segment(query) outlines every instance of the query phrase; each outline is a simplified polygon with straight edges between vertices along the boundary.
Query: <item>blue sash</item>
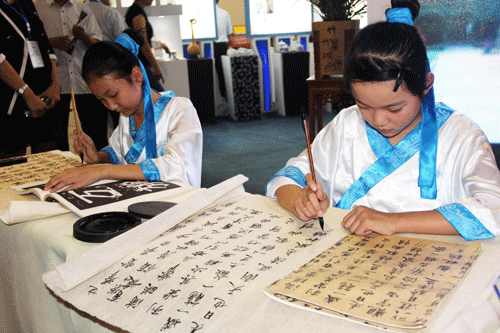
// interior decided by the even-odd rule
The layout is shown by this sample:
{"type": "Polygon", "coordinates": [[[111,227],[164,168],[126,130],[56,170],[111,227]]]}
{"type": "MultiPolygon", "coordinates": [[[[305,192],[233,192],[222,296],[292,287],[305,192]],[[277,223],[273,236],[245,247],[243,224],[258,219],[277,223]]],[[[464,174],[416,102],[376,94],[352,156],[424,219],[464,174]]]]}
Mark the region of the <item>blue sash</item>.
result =
{"type": "MultiPolygon", "coordinates": [[[[146,159],[151,159],[148,155],[148,147],[147,134],[149,130],[149,125],[144,121],[140,128],[138,132],[136,128],[134,117],[130,115],[129,119],[130,133],[134,142],[127,153],[124,158],[128,164],[135,163],[141,155],[142,151],[146,148],[146,159]]],[[[175,96],[171,90],[158,99],[154,105],[153,110],[153,126],[156,127],[156,124],[164,109],[170,100],[175,96]]],[[[158,154],[156,144],[156,137],[155,139],[154,146],[149,149],[154,151],[155,157],[152,158],[158,157],[158,154]]]]}
{"type": "MultiPolygon", "coordinates": [[[[434,91],[432,87],[423,99],[422,125],[420,154],[419,165],[419,174],[418,185],[421,189],[421,197],[427,199],[435,199],[437,196],[436,173],[436,166],[438,128],[436,122],[434,91]]],[[[387,22],[407,24],[413,27],[413,18],[409,8],[393,8],[386,12],[387,22]]],[[[427,72],[430,72],[430,66],[427,61],[427,72]]]]}
{"type": "MultiPolygon", "coordinates": [[[[144,66],[139,59],[139,64],[143,75],[143,79],[142,83],[143,87],[143,98],[144,118],[144,122],[139,131],[138,137],[139,141],[137,145],[135,141],[134,144],[124,158],[129,164],[134,162],[138,159],[144,148],[146,149],[146,159],[152,159],[158,157],[156,150],[156,133],[151,89],[147,75],[144,66]],[[143,126],[145,129],[141,131],[143,126]]],[[[139,50],[139,46],[127,33],[121,33],[115,40],[115,41],[128,49],[137,57],[139,50]]]]}

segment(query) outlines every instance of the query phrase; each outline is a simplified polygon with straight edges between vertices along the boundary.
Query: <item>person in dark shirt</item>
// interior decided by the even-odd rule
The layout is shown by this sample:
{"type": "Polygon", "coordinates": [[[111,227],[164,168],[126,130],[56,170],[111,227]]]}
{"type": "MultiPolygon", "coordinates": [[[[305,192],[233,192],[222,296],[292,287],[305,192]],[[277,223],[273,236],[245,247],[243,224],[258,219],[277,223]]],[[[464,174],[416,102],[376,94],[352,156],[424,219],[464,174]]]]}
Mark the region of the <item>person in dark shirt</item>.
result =
{"type": "Polygon", "coordinates": [[[29,0],[8,0],[0,2],[0,133],[0,158],[6,158],[26,154],[27,145],[31,144],[31,151],[34,153],[56,149],[57,136],[62,133],[57,116],[51,109],[60,100],[60,84],[57,73],[54,52],[47,38],[43,24],[36,12],[33,2],[29,0]]]}
{"type": "Polygon", "coordinates": [[[164,89],[160,82],[160,79],[164,84],[164,79],[159,66],[151,50],[151,40],[153,36],[153,29],[144,10],[144,8],[151,5],[152,0],[135,0],[133,4],[129,8],[125,16],[125,20],[128,26],[140,35],[144,42],[140,49],[140,53],[139,57],[145,68],[152,88],[159,92],[164,91],[164,89]]]}

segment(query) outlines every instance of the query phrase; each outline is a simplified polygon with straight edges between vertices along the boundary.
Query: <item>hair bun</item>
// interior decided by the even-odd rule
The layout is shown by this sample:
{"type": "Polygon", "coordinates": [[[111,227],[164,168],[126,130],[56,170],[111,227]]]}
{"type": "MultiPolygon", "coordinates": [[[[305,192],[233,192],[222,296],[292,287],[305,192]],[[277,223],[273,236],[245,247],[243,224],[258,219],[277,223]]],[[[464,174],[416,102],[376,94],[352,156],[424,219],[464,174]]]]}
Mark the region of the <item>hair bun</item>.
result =
{"type": "Polygon", "coordinates": [[[418,0],[391,0],[391,4],[392,8],[406,8],[410,9],[412,16],[413,20],[414,20],[418,17],[420,9],[420,4],[418,0]]]}

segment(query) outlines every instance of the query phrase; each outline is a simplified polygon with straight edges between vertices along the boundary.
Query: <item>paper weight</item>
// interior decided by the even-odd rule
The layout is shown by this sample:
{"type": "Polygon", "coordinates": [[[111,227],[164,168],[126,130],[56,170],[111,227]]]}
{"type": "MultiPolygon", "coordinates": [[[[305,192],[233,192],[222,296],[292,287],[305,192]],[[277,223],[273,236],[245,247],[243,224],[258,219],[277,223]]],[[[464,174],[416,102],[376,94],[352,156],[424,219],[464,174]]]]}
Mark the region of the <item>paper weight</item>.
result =
{"type": "Polygon", "coordinates": [[[73,237],[84,242],[97,243],[102,243],[124,232],[133,228],[141,223],[141,219],[129,213],[123,212],[107,212],[90,215],[80,219],[73,224],[73,237]]]}
{"type": "Polygon", "coordinates": [[[128,212],[133,215],[137,217],[145,220],[150,219],[170,208],[174,206],[177,203],[158,201],[148,201],[146,202],[140,202],[132,204],[128,208],[128,212]]]}

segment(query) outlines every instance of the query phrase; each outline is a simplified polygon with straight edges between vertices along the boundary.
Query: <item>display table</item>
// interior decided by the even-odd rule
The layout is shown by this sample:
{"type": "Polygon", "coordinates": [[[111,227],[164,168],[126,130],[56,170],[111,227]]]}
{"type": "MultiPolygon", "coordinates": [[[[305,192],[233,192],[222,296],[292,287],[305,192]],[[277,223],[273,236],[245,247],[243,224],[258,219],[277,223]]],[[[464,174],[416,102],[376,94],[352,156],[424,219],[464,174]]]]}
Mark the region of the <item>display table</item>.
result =
{"type": "Polygon", "coordinates": [[[202,123],[215,123],[216,120],[215,115],[214,82],[214,66],[212,58],[197,58],[193,59],[187,59],[189,78],[189,89],[192,102],[197,111],[199,118],[202,123]]]}
{"type": "Polygon", "coordinates": [[[273,54],[273,61],[276,91],[276,101],[278,113],[283,116],[295,116],[299,115],[303,112],[307,112],[308,105],[307,86],[306,81],[309,76],[309,52],[280,52],[273,54]]]}
{"type": "Polygon", "coordinates": [[[306,80],[308,93],[308,106],[309,132],[310,140],[312,143],[317,132],[319,132],[323,126],[323,107],[328,103],[339,102],[343,102],[348,95],[345,89],[344,81],[342,76],[325,79],[316,79],[313,75],[306,80]],[[316,116],[317,118],[317,128],[316,125],[316,116]]]}
{"type": "MultiPolygon", "coordinates": [[[[42,281],[42,274],[98,246],[76,240],[72,236],[72,225],[78,218],[71,213],[59,216],[7,226],[0,223],[0,237],[2,244],[2,302],[15,316],[9,320],[6,313],[2,313],[1,324],[10,323],[9,327],[2,326],[2,332],[79,332],[108,332],[112,329],[96,323],[58,301],[45,287],[42,281]]],[[[367,332],[374,333],[387,331],[346,320],[341,317],[331,317],[281,304],[263,294],[262,281],[254,280],[246,274],[247,278],[231,281],[234,293],[222,295],[232,306],[222,306],[220,300],[216,300],[220,310],[225,312],[218,320],[199,323],[197,327],[204,327],[206,332],[274,332],[278,333],[299,332],[348,332],[356,333],[367,332]],[[246,284],[245,292],[238,292],[238,287],[246,284]]],[[[499,238],[483,240],[482,253],[456,289],[446,297],[430,321],[426,332],[444,332],[451,322],[467,305],[485,292],[486,288],[491,288],[490,282],[500,274],[499,238]]],[[[302,248],[297,244],[298,258],[309,260],[349,233],[339,223],[342,216],[337,210],[329,209],[325,215],[325,234],[319,239],[310,240],[311,246],[302,248]]],[[[272,279],[286,275],[291,267],[297,266],[298,262],[284,261],[292,253],[282,253],[277,256],[273,253],[275,264],[261,269],[256,275],[270,275],[272,279]]],[[[286,213],[275,201],[255,195],[261,210],[272,216],[286,213]]],[[[286,223],[288,229],[295,229],[294,234],[306,233],[312,235],[319,228],[316,223],[309,225],[291,219],[286,223]]],[[[220,232],[225,233],[228,239],[238,237],[239,228],[236,220],[232,228],[228,219],[221,224],[220,232]]],[[[418,235],[418,238],[460,243],[466,242],[459,236],[418,235]]],[[[282,225],[265,226],[272,229],[272,233],[284,242],[291,236],[282,225]]],[[[182,262],[187,259],[179,248],[167,248],[173,259],[182,262]]],[[[491,321],[493,326],[499,324],[498,318],[482,316],[481,321],[491,321]]],[[[179,201],[186,201],[201,190],[197,190],[185,194],[179,201]]],[[[185,306],[186,299],[178,297],[176,309],[185,306]]],[[[160,293],[165,294],[179,284],[175,284],[160,293]]],[[[165,322],[173,311],[164,311],[165,322]]],[[[260,226],[256,225],[251,227],[257,235],[260,226]]],[[[248,211],[249,215],[262,214],[257,211],[248,211]]],[[[272,247],[263,247],[262,251],[271,251],[272,247]]],[[[202,229],[204,225],[192,225],[202,229]]],[[[206,280],[207,286],[214,282],[206,280]]],[[[5,198],[4,193],[0,193],[0,198],[5,198]]],[[[401,235],[413,237],[417,235],[401,235]]],[[[264,219],[262,223],[270,222],[264,219]]]]}
{"type": "Polygon", "coordinates": [[[230,108],[229,112],[231,117],[235,120],[250,119],[258,119],[263,111],[263,95],[261,89],[262,81],[258,55],[233,57],[225,56],[221,56],[226,87],[227,96],[230,108]]]}
{"type": "Polygon", "coordinates": [[[156,58],[157,62],[162,72],[165,82],[162,84],[165,90],[172,90],[177,97],[183,97],[190,98],[189,84],[188,75],[188,70],[187,59],[162,59],[156,58]]]}

